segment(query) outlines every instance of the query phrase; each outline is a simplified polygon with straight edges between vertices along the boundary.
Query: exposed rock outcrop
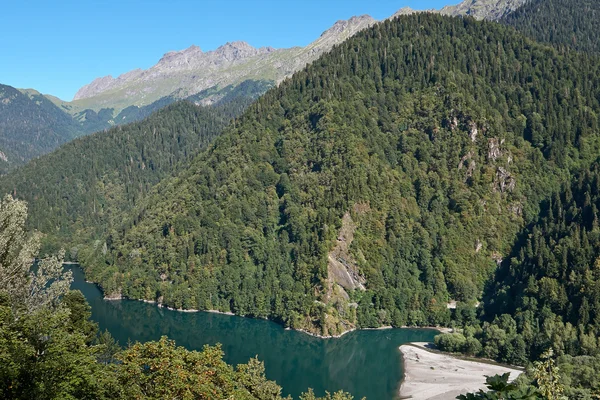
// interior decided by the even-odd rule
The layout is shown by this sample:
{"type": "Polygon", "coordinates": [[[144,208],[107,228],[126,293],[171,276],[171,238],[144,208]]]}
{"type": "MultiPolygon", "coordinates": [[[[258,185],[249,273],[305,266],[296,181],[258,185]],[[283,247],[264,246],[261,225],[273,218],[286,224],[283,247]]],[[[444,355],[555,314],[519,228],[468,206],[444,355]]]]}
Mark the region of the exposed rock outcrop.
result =
{"type": "Polygon", "coordinates": [[[496,176],[494,182],[494,188],[502,193],[511,192],[513,191],[516,185],[516,180],[509,171],[502,167],[497,168],[496,176]]]}
{"type": "Polygon", "coordinates": [[[350,253],[349,248],[353,240],[356,226],[349,212],[342,217],[342,226],[340,229],[337,241],[335,246],[328,256],[328,276],[331,281],[336,284],[347,290],[354,290],[356,289],[365,290],[364,284],[366,283],[365,279],[361,275],[356,261],[350,253]]]}
{"type": "Polygon", "coordinates": [[[196,45],[180,51],[172,51],[164,54],[157,64],[146,70],[137,69],[123,74],[116,78],[109,76],[99,78],[81,88],[74,97],[74,102],[79,106],[96,110],[103,108],[114,108],[117,113],[124,108],[132,105],[144,106],[164,97],[185,98],[215,86],[222,87],[238,84],[246,80],[281,81],[359,31],[370,26],[376,22],[372,17],[364,15],[337,22],[316,40],[304,48],[275,49],[271,47],[255,48],[243,41],[239,41],[227,43],[212,51],[204,52],[196,45]]]}
{"type": "MultiPolygon", "coordinates": [[[[116,113],[131,105],[144,106],[164,97],[185,98],[215,86],[224,87],[251,79],[277,82],[281,81],[359,31],[378,22],[367,14],[338,21],[330,28],[323,32],[319,38],[304,48],[296,47],[285,49],[276,49],[269,47],[255,48],[245,42],[239,41],[228,43],[213,51],[204,52],[196,45],[183,50],[167,52],[157,64],[147,70],[137,69],[123,74],[115,78],[108,76],[96,79],[79,90],[74,97],[74,106],[92,109],[97,111],[102,108],[113,108],[116,113]]],[[[522,5],[527,0],[466,0],[457,5],[444,7],[440,10],[419,11],[406,7],[400,9],[388,19],[418,12],[430,12],[451,15],[468,15],[480,19],[496,20],[522,5]]]]}
{"type": "Polygon", "coordinates": [[[504,143],[504,139],[500,140],[497,138],[491,138],[489,139],[488,140],[488,152],[487,157],[489,161],[493,162],[500,158],[503,154],[500,146],[504,143]]]}
{"type": "Polygon", "coordinates": [[[446,6],[439,11],[441,14],[457,16],[471,16],[478,19],[498,20],[507,14],[515,10],[524,4],[528,0],[463,0],[460,4],[452,6],[446,6]]]}

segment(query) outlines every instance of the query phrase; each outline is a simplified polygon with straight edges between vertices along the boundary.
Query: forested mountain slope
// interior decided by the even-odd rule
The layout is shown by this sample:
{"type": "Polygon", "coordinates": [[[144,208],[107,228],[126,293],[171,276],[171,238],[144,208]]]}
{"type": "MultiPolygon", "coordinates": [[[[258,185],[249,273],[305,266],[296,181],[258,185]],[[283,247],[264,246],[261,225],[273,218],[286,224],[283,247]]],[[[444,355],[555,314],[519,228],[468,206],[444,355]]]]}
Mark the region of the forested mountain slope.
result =
{"type": "Polygon", "coordinates": [[[138,121],[165,106],[177,101],[187,99],[201,105],[210,105],[222,103],[224,98],[238,97],[242,92],[253,91],[251,98],[263,94],[267,89],[328,51],[335,45],[377,21],[368,16],[359,16],[338,21],[307,46],[284,49],[263,48],[256,49],[241,41],[226,44],[213,51],[203,52],[196,46],[177,52],[170,52],[164,55],[156,65],[145,71],[138,69],[114,78],[109,76],[97,79],[79,90],[73,102],[64,101],[52,96],[46,96],[32,89],[20,90],[2,86],[0,115],[4,120],[0,127],[0,150],[9,161],[4,160],[0,154],[0,175],[33,158],[51,151],[60,145],[76,137],[124,124],[138,121]],[[19,100],[12,99],[10,107],[5,107],[10,97],[19,95],[19,100]]]}
{"type": "Polygon", "coordinates": [[[584,54],[563,53],[535,43],[504,26],[430,14],[415,14],[379,24],[350,39],[258,100],[231,128],[175,178],[165,180],[106,241],[105,251],[86,252],[82,260],[91,279],[101,282],[108,293],[157,300],[177,308],[216,308],[238,314],[271,317],[291,326],[331,335],[357,326],[446,324],[450,317],[446,301],[476,299],[501,258],[507,255],[519,229],[537,216],[540,202],[576,169],[589,164],[598,152],[599,60],[584,54]]]}
{"type": "Polygon", "coordinates": [[[542,203],[539,217],[520,232],[511,251],[491,279],[484,293],[479,319],[475,318],[474,308],[460,305],[455,317],[460,333],[438,336],[435,341],[443,350],[457,351],[519,365],[526,365],[551,348],[557,357],[560,368],[560,384],[564,386],[567,398],[592,399],[600,395],[600,320],[600,232],[598,225],[600,214],[600,164],[597,162],[576,175],[542,203]]]}
{"type": "Polygon", "coordinates": [[[536,357],[551,345],[561,353],[576,355],[600,354],[600,343],[597,339],[600,334],[600,231],[598,226],[600,215],[600,167],[597,162],[591,168],[580,173],[569,183],[543,203],[539,219],[520,234],[520,239],[508,259],[498,271],[485,298],[485,316],[490,320],[503,314],[511,314],[516,322],[517,333],[521,334],[527,346],[527,354],[536,357]]]}
{"type": "Polygon", "coordinates": [[[34,160],[0,179],[0,190],[28,201],[30,210],[29,227],[48,234],[47,244],[57,242],[57,246],[93,240],[98,236],[105,236],[107,226],[116,226],[120,221],[121,213],[132,208],[149,190],[153,185],[172,173],[179,164],[195,155],[214,139],[233,117],[243,111],[251,99],[238,97],[223,105],[211,107],[200,107],[184,101],[170,105],[142,121],[118,127],[74,140],[52,153],[34,160]]]}
{"type": "Polygon", "coordinates": [[[6,173],[10,169],[22,164],[32,158],[52,150],[76,136],[78,130],[77,125],[70,117],[42,95],[28,95],[10,86],[0,84],[0,174],[6,173]]]}
{"type": "Polygon", "coordinates": [[[505,16],[500,22],[514,27],[521,32],[535,40],[570,47],[582,51],[600,53],[600,46],[598,24],[600,17],[600,2],[596,0],[531,0],[515,11],[505,16]]]}

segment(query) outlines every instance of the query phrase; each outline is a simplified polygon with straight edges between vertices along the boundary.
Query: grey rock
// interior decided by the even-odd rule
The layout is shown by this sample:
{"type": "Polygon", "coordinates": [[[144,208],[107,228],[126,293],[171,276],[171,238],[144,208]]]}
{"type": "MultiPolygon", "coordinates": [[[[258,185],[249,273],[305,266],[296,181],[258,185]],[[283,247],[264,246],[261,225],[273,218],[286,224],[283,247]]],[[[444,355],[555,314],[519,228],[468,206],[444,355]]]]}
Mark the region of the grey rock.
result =
{"type": "Polygon", "coordinates": [[[444,15],[461,16],[471,16],[477,19],[499,20],[501,18],[505,15],[515,10],[526,2],[528,0],[465,0],[457,5],[444,7],[439,12],[444,15]]]}
{"type": "MultiPolygon", "coordinates": [[[[330,50],[333,46],[342,42],[362,30],[378,22],[367,14],[338,21],[307,47],[296,47],[285,49],[275,49],[271,47],[255,48],[243,41],[227,43],[213,51],[204,52],[196,45],[180,51],[172,51],[164,54],[157,64],[146,70],[137,69],[123,74],[115,78],[108,76],[96,79],[89,84],[82,87],[68,106],[74,109],[91,109],[97,111],[103,108],[113,108],[115,113],[131,105],[144,106],[166,96],[177,98],[185,98],[212,87],[222,87],[238,84],[249,79],[280,82],[330,50]]],[[[479,19],[497,19],[522,5],[526,0],[466,0],[457,5],[444,7],[440,10],[426,10],[448,15],[469,15],[479,19]]],[[[420,12],[404,6],[389,18],[420,12]]],[[[212,99],[208,98],[204,102],[210,103],[212,99]]]]}

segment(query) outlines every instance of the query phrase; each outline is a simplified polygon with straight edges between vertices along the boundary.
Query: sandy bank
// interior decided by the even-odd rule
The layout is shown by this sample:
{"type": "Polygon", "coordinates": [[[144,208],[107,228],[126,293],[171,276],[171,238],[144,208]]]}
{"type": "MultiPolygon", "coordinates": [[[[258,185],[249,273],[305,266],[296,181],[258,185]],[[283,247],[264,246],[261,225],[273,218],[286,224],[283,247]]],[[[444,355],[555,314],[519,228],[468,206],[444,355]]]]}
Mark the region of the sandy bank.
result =
{"type": "Polygon", "coordinates": [[[490,376],[510,372],[510,380],[514,379],[523,371],[489,363],[463,360],[449,355],[429,351],[424,348],[425,343],[415,343],[399,346],[403,356],[405,375],[400,390],[400,397],[421,400],[429,399],[436,400],[454,399],[460,394],[477,391],[485,388],[485,374],[490,376]]]}

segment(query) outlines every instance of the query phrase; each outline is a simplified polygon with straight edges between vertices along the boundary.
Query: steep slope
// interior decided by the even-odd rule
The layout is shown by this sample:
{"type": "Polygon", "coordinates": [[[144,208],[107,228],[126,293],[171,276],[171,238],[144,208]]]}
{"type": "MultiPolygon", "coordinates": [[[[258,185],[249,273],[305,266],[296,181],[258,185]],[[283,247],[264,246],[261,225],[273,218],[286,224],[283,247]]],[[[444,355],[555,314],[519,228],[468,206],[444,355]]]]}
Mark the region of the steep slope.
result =
{"type": "Polygon", "coordinates": [[[560,352],[573,355],[600,354],[600,344],[596,339],[600,333],[600,232],[598,225],[600,214],[600,165],[596,165],[574,177],[573,181],[551,196],[542,206],[539,219],[520,234],[521,239],[512,251],[511,258],[498,270],[492,287],[486,297],[485,306],[486,316],[490,321],[503,314],[510,314],[517,322],[517,330],[528,345],[527,354],[538,356],[550,345],[560,352]]]}
{"type": "MultiPolygon", "coordinates": [[[[109,76],[97,79],[80,89],[72,102],[66,102],[49,95],[44,96],[34,90],[23,91],[31,98],[44,103],[48,100],[73,118],[74,122],[64,121],[72,127],[61,131],[60,135],[73,137],[110,128],[116,125],[138,121],[155,111],[180,99],[188,99],[198,104],[209,105],[217,102],[240,84],[252,82],[262,90],[257,95],[330,50],[333,46],[376,22],[370,16],[360,16],[344,21],[338,21],[309,46],[286,49],[260,48],[256,49],[243,42],[228,43],[213,51],[204,53],[196,45],[182,51],[166,53],[156,65],[147,70],[136,69],[115,78],[109,76]]],[[[466,1],[457,6],[443,8],[440,12],[452,15],[472,15],[478,18],[496,19],[514,9],[522,1],[466,1]]],[[[10,159],[27,160],[32,157],[20,150],[10,155],[10,159]]],[[[33,154],[42,155],[55,147],[40,143],[43,150],[33,154]]],[[[414,12],[404,7],[391,17],[414,12]]],[[[1,161],[5,165],[4,171],[8,170],[12,164],[1,161]]],[[[13,126],[28,122],[13,120],[13,126]]],[[[33,147],[37,146],[37,141],[27,141],[33,147]]],[[[59,119],[65,120],[65,116],[57,114],[59,119]]]]}
{"type": "MultiPolygon", "coordinates": [[[[123,212],[134,207],[156,183],[173,172],[179,164],[189,159],[200,151],[221,131],[231,118],[244,110],[251,100],[238,97],[236,101],[232,101],[223,106],[199,107],[187,102],[181,102],[170,105],[140,122],[114,128],[74,140],[52,153],[34,160],[0,179],[0,190],[4,193],[11,193],[28,201],[30,210],[29,227],[50,234],[45,243],[51,247],[63,246],[92,241],[107,234],[107,227],[119,225],[123,212]]],[[[76,248],[71,252],[76,254],[76,248]]]]}
{"type": "Polygon", "coordinates": [[[331,336],[357,326],[446,324],[450,317],[446,304],[450,299],[469,300],[477,298],[499,259],[507,255],[519,229],[538,214],[539,202],[567,178],[570,170],[589,164],[598,151],[599,61],[584,54],[564,53],[535,43],[501,25],[418,13],[379,24],[355,36],[261,98],[227,132],[177,176],[163,181],[106,243],[106,252],[87,253],[82,260],[91,279],[101,282],[108,293],[155,300],[177,308],[218,309],[279,320],[287,325],[331,336]]]}
{"type": "MultiPolygon", "coordinates": [[[[109,76],[98,78],[78,91],[74,97],[72,105],[76,107],[96,110],[113,108],[117,112],[130,105],[143,106],[165,97],[186,98],[210,87],[220,88],[231,85],[235,85],[247,79],[273,81],[279,82],[330,50],[335,44],[339,44],[359,31],[373,25],[376,21],[368,15],[364,15],[337,22],[317,39],[305,48],[277,49],[266,47],[256,49],[242,41],[228,43],[215,50],[204,53],[197,45],[184,50],[166,53],[157,64],[147,70],[137,69],[123,74],[116,78],[109,76]]],[[[524,4],[526,0],[466,0],[459,4],[429,11],[454,16],[472,16],[478,19],[498,20],[512,12],[524,4]]],[[[416,12],[405,6],[389,18],[416,12]]],[[[210,103],[210,96],[206,101],[210,103]]]]}
{"type": "Polygon", "coordinates": [[[505,16],[510,14],[527,2],[527,0],[465,0],[457,5],[443,7],[439,12],[444,15],[459,16],[471,16],[477,19],[483,19],[496,21],[505,16]]]}
{"type": "Polygon", "coordinates": [[[134,70],[115,78],[109,76],[97,79],[80,89],[75,96],[72,104],[80,108],[98,110],[102,108],[112,108],[117,112],[130,105],[141,106],[147,105],[163,97],[185,98],[212,87],[222,88],[249,80],[268,81],[280,81],[312,61],[358,31],[367,27],[375,22],[370,16],[352,17],[347,21],[339,21],[308,46],[285,49],[261,48],[257,49],[242,41],[226,44],[213,51],[203,52],[196,45],[181,51],[169,52],[162,57],[157,64],[147,70],[134,70]]]}
{"type": "Polygon", "coordinates": [[[78,128],[71,118],[43,96],[33,93],[22,92],[12,87],[0,84],[0,174],[6,173],[10,169],[22,164],[33,158],[52,150],[76,136],[78,132],[78,128]]]}
{"type": "Polygon", "coordinates": [[[501,22],[514,27],[521,32],[538,41],[571,47],[577,50],[599,53],[600,49],[598,22],[600,18],[600,2],[593,0],[531,0],[522,7],[502,18],[501,22]]]}
{"type": "Polygon", "coordinates": [[[479,321],[474,318],[473,309],[458,316],[458,325],[463,325],[462,334],[443,335],[436,337],[436,343],[445,350],[458,351],[519,365],[526,365],[551,348],[558,359],[562,384],[568,399],[593,399],[600,393],[600,382],[596,377],[600,376],[600,271],[600,233],[598,226],[600,203],[600,164],[596,162],[578,174],[542,202],[540,216],[520,232],[511,253],[502,263],[490,281],[484,296],[479,321]]]}

